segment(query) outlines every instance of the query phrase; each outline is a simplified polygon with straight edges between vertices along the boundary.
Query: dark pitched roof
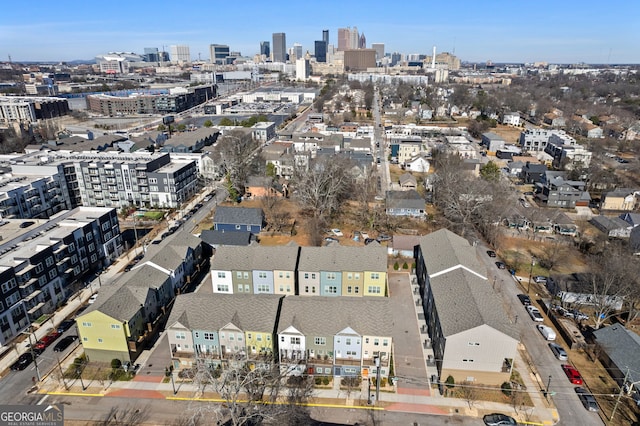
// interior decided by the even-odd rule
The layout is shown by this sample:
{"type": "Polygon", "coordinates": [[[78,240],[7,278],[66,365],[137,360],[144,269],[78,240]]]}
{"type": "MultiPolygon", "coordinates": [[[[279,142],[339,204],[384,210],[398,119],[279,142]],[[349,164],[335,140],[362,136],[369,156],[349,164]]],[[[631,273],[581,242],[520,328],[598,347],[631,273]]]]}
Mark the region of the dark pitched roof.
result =
{"type": "Polygon", "coordinates": [[[213,222],[216,223],[250,225],[262,225],[263,221],[263,212],[261,208],[227,207],[229,206],[218,206],[216,209],[213,222]]]}
{"type": "Polygon", "coordinates": [[[629,382],[636,382],[640,381],[640,350],[640,336],[632,331],[628,330],[622,324],[616,324],[599,329],[593,332],[598,344],[603,348],[607,355],[624,374],[629,367],[629,382]]]}
{"type": "Polygon", "coordinates": [[[476,250],[469,243],[466,239],[448,230],[443,228],[420,238],[420,246],[424,259],[428,275],[433,276],[456,267],[466,268],[481,277],[486,277],[487,273],[486,269],[478,259],[476,255],[476,250]]]}
{"type": "Polygon", "coordinates": [[[235,246],[248,246],[252,238],[251,232],[247,231],[240,231],[228,232],[213,230],[203,230],[200,236],[202,241],[212,246],[222,246],[226,245],[235,246]]]}

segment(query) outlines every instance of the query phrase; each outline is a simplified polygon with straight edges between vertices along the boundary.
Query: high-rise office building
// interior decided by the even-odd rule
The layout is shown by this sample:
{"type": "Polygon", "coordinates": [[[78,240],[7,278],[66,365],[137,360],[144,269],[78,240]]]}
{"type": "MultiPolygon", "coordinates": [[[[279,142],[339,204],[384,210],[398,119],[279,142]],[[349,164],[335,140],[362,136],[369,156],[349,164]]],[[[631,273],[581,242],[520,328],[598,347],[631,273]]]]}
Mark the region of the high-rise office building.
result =
{"type": "Polygon", "coordinates": [[[265,56],[268,59],[270,59],[270,53],[271,55],[270,46],[270,42],[268,41],[262,41],[260,44],[260,54],[265,56]]]}
{"type": "Polygon", "coordinates": [[[228,45],[215,44],[211,44],[209,50],[210,48],[210,63],[217,64],[221,65],[226,63],[226,59],[230,54],[230,50],[228,45]]]}
{"type": "Polygon", "coordinates": [[[314,55],[316,59],[317,62],[323,62],[323,63],[327,61],[327,45],[325,41],[323,40],[316,40],[314,43],[315,50],[314,51],[314,55]]]}
{"type": "Polygon", "coordinates": [[[366,38],[363,32],[359,37],[358,44],[358,48],[361,49],[365,49],[366,47],[366,38]]]}
{"type": "Polygon", "coordinates": [[[384,51],[385,46],[384,43],[372,43],[370,47],[376,51],[376,59],[377,61],[381,61],[384,57],[385,52],[384,51]]]}
{"type": "Polygon", "coordinates": [[[391,61],[390,65],[393,66],[394,66],[400,62],[401,62],[402,58],[402,55],[398,52],[393,52],[391,55],[391,61]]]}
{"type": "Polygon", "coordinates": [[[171,45],[170,48],[170,58],[172,62],[183,63],[187,63],[191,62],[190,50],[188,45],[171,45]]]}
{"type": "Polygon", "coordinates": [[[287,57],[286,48],[286,37],[285,33],[273,33],[272,37],[273,47],[273,61],[276,62],[282,62],[282,63],[286,62],[287,57]]]}
{"type": "Polygon", "coordinates": [[[352,28],[349,27],[345,28],[338,28],[338,46],[337,50],[340,51],[355,49],[359,49],[359,36],[358,32],[357,27],[352,28]]]}
{"type": "Polygon", "coordinates": [[[346,72],[355,71],[364,71],[368,68],[374,68],[376,65],[376,52],[372,49],[352,49],[344,51],[344,68],[346,72]]]}
{"type": "Polygon", "coordinates": [[[326,46],[330,45],[329,44],[329,30],[323,30],[322,35],[322,41],[324,41],[326,46]]]}
{"type": "MultiPolygon", "coordinates": [[[[294,44],[292,48],[293,55],[295,55],[295,60],[303,58],[303,49],[301,44],[299,43],[294,43],[294,44]]],[[[294,59],[293,59],[290,54],[290,60],[293,61],[294,61],[294,59]]]]}
{"type": "Polygon", "coordinates": [[[145,62],[159,62],[160,60],[160,55],[158,49],[159,48],[144,48],[144,53],[143,58],[145,62]]]}

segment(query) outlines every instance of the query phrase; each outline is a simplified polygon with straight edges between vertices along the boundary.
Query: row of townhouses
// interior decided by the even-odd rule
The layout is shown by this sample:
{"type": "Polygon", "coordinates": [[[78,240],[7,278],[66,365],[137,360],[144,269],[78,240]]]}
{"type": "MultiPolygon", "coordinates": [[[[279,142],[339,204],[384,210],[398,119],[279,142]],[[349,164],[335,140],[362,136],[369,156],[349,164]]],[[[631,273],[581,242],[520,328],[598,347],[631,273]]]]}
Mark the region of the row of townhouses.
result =
{"type": "Polygon", "coordinates": [[[0,284],[0,344],[4,345],[16,336],[30,324],[42,315],[50,313],[66,301],[79,287],[85,278],[107,266],[124,251],[115,209],[91,207],[78,207],[73,210],[61,212],[46,220],[0,220],[0,284]]]}
{"type": "Polygon", "coordinates": [[[116,358],[129,363],[137,358],[147,343],[155,338],[163,325],[175,296],[181,292],[208,268],[208,254],[199,239],[186,232],[174,234],[170,242],[151,246],[147,251],[142,261],[132,270],[123,274],[117,281],[101,288],[95,302],[82,314],[76,320],[80,340],[84,350],[91,360],[109,362],[116,358]]]}
{"type": "Polygon", "coordinates": [[[282,371],[288,374],[307,374],[368,377],[376,371],[375,363],[378,358],[381,378],[389,375],[392,350],[391,316],[387,299],[370,298],[360,299],[271,295],[251,295],[247,296],[216,294],[187,294],[178,296],[167,324],[168,341],[175,369],[191,368],[203,362],[211,366],[234,367],[247,363],[253,366],[259,366],[275,362],[279,364],[282,371]]]}
{"type": "Polygon", "coordinates": [[[211,264],[211,274],[214,293],[239,294],[270,294],[312,296],[344,296],[357,297],[370,296],[383,297],[387,296],[387,256],[385,247],[373,243],[364,247],[351,247],[334,244],[323,247],[300,247],[296,245],[278,246],[274,247],[254,245],[248,246],[220,246],[211,264]]]}

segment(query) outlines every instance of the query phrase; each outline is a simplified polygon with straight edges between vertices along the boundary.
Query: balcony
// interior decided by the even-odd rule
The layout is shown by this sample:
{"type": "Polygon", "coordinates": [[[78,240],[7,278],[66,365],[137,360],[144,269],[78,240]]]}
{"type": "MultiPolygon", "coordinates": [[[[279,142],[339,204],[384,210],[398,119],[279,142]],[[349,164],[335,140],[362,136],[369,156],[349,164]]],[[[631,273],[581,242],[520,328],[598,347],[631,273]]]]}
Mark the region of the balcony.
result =
{"type": "Polygon", "coordinates": [[[335,363],[336,365],[349,366],[359,366],[361,365],[361,361],[360,359],[348,358],[337,358],[335,359],[335,363]]]}

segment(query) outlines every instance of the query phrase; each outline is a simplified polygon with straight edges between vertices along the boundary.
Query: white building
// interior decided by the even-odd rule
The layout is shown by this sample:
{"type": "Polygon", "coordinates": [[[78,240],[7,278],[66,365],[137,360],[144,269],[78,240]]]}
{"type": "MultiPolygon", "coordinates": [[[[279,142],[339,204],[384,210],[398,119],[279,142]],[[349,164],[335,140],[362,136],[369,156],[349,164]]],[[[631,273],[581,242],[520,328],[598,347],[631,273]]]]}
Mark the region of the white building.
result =
{"type": "Polygon", "coordinates": [[[109,52],[108,54],[96,56],[96,62],[99,66],[101,73],[114,74],[122,74],[129,73],[130,69],[131,63],[143,62],[143,58],[139,55],[129,52],[109,52]]]}
{"type": "Polygon", "coordinates": [[[531,153],[544,152],[547,144],[549,141],[570,146],[575,145],[576,143],[575,139],[568,135],[563,130],[555,130],[535,128],[533,129],[527,129],[520,133],[519,143],[523,150],[523,151],[531,153]]]}
{"type": "Polygon", "coordinates": [[[171,62],[178,63],[190,63],[191,61],[190,53],[190,49],[188,45],[171,45],[170,48],[170,56],[171,62]]]}
{"type": "Polygon", "coordinates": [[[308,80],[311,71],[310,60],[306,58],[296,59],[296,80],[300,81],[304,81],[308,80]]]}
{"type": "Polygon", "coordinates": [[[521,121],[520,114],[516,112],[506,112],[508,113],[504,113],[503,117],[502,124],[507,125],[515,126],[519,126],[521,125],[521,121]]]}

